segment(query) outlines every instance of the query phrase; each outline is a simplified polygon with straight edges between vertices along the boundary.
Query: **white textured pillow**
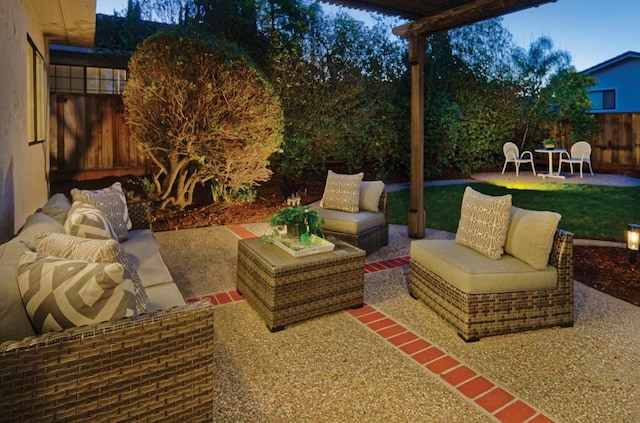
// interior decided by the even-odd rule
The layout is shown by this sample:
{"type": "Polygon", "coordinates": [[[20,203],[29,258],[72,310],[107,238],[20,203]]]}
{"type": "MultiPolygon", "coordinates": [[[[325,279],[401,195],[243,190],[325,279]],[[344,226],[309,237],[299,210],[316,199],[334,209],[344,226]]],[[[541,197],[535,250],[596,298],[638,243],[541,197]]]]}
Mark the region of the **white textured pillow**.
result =
{"type": "Polygon", "coordinates": [[[511,207],[511,214],[505,246],[505,252],[527,263],[536,269],[543,270],[547,268],[549,257],[553,244],[554,238],[561,216],[560,214],[548,211],[542,211],[528,210],[515,207],[511,207]]]}
{"type": "Polygon", "coordinates": [[[380,197],[383,191],[385,186],[382,181],[362,181],[360,185],[360,193],[359,208],[366,211],[377,212],[379,211],[379,205],[380,197]]]}
{"type": "Polygon", "coordinates": [[[126,252],[118,242],[112,239],[92,239],[57,233],[37,233],[34,240],[36,252],[69,260],[80,260],[95,263],[121,263],[124,268],[124,278],[133,280],[137,311],[140,315],[146,312],[149,300],[145,289],[135,267],[128,258],[126,252]]]}
{"type": "Polygon", "coordinates": [[[41,333],[84,325],[93,324],[135,315],[136,302],[131,279],[123,279],[123,268],[121,264],[88,263],[81,261],[71,261],[43,255],[27,251],[20,259],[18,269],[18,285],[27,311],[36,330],[41,333]]]}
{"type": "Polygon", "coordinates": [[[117,237],[109,221],[102,212],[93,206],[83,203],[79,201],[75,201],[72,205],[64,225],[64,233],[80,237],[99,239],[112,239],[117,240],[117,237]]]}
{"type": "Polygon", "coordinates": [[[473,249],[493,259],[498,259],[502,257],[508,227],[512,198],[510,194],[498,197],[485,195],[474,190],[470,187],[466,187],[462,202],[460,219],[456,235],[455,242],[473,249]]]}
{"type": "Polygon", "coordinates": [[[116,234],[119,241],[123,241],[127,239],[128,235],[128,229],[131,229],[132,223],[129,217],[126,199],[119,181],[109,187],[99,190],[87,190],[71,189],[72,201],[79,201],[93,206],[100,210],[110,222],[116,234]]]}
{"type": "Polygon", "coordinates": [[[355,213],[359,212],[360,194],[360,185],[364,175],[362,172],[354,175],[347,175],[335,173],[329,169],[323,196],[320,205],[323,208],[355,213]]]}

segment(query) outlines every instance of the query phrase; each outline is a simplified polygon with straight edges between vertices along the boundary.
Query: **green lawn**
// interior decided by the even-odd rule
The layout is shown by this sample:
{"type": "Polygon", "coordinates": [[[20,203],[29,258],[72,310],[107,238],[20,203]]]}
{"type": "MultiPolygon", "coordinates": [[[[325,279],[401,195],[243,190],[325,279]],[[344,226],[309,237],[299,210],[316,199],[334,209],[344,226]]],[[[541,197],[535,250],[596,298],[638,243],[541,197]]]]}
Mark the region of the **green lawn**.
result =
{"type": "MultiPolygon", "coordinates": [[[[512,194],[512,205],[525,209],[548,210],[560,213],[562,217],[559,226],[563,229],[573,232],[577,238],[608,240],[624,242],[627,222],[640,222],[640,187],[617,187],[540,182],[536,184],[527,184],[525,189],[514,186],[508,187],[484,183],[458,184],[424,187],[424,205],[426,213],[426,227],[455,232],[458,224],[463,193],[466,186],[471,186],[476,190],[488,195],[497,195],[512,194]]],[[[409,205],[409,189],[389,193],[389,223],[407,225],[409,205]]]]}

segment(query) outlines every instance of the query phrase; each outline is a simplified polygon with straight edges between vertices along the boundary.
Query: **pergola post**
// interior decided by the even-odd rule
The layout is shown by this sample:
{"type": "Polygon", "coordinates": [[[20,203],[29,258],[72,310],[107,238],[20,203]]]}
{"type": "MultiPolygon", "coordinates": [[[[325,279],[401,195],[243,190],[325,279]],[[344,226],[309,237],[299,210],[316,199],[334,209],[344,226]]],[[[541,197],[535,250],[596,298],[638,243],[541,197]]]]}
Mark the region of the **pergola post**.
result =
{"type": "Polygon", "coordinates": [[[425,228],[424,191],[424,70],[426,43],[424,35],[410,35],[409,40],[409,60],[411,71],[411,164],[410,187],[410,206],[408,218],[408,236],[417,239],[422,239],[425,235],[425,228]]]}

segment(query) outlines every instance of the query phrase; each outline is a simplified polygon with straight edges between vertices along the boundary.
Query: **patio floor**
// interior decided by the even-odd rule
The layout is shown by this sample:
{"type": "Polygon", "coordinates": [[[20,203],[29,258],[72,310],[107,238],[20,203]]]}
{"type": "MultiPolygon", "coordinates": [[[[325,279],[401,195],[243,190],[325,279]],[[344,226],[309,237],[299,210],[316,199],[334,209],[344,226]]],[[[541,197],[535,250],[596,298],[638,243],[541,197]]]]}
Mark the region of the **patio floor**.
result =
{"type": "MultiPolygon", "coordinates": [[[[640,308],[606,295],[577,282],[575,288],[575,325],[571,328],[554,328],[486,338],[474,343],[464,343],[451,328],[422,303],[411,298],[407,291],[405,266],[410,244],[406,226],[391,225],[389,245],[368,256],[365,272],[365,308],[332,314],[289,326],[284,331],[271,333],[255,310],[235,291],[235,262],[238,239],[260,235],[267,230],[263,223],[155,233],[165,260],[184,297],[192,299],[208,297],[216,304],[215,381],[215,421],[312,422],[391,421],[467,422],[499,421],[508,422],[593,422],[640,421],[640,308]]],[[[450,233],[427,230],[428,238],[450,238],[450,233]]]]}

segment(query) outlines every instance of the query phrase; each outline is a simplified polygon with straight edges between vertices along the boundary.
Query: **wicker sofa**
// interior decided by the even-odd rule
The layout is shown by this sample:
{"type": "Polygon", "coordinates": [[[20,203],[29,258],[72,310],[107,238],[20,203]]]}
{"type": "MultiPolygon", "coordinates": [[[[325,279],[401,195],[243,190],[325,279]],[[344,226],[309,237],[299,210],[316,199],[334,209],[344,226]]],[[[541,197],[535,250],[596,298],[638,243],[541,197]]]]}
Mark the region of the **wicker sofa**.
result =
{"type": "MultiPolygon", "coordinates": [[[[348,212],[323,208],[320,204],[320,200],[310,204],[310,210],[317,210],[320,217],[324,219],[323,231],[329,239],[333,238],[341,240],[366,251],[367,255],[388,244],[389,234],[389,229],[387,217],[387,210],[388,192],[383,190],[379,197],[377,211],[365,210],[360,210],[356,213],[352,213],[348,212]]],[[[369,181],[362,181],[366,184],[369,181]]]]}
{"type": "Polygon", "coordinates": [[[213,308],[209,301],[186,304],[166,270],[151,230],[149,209],[146,203],[129,203],[128,208],[133,226],[128,240],[121,244],[135,264],[149,298],[148,312],[116,320],[39,334],[31,326],[17,287],[18,260],[28,250],[36,232],[56,230],[57,226],[46,213],[47,206],[32,215],[15,238],[0,246],[0,329],[0,407],[3,421],[188,421],[210,421],[213,410],[213,308]]]}

